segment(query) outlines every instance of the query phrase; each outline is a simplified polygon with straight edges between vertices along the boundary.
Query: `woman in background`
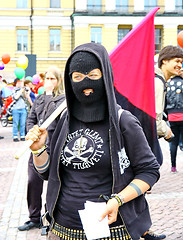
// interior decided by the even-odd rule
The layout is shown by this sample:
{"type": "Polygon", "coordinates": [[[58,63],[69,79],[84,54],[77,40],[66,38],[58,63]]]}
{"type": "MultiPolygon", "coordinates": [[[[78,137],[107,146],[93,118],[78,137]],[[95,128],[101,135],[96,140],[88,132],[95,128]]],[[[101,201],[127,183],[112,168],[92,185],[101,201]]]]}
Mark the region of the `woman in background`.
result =
{"type": "MultiPolygon", "coordinates": [[[[57,67],[53,66],[49,67],[45,75],[44,85],[45,91],[43,94],[37,96],[34,102],[27,119],[26,126],[28,131],[36,124],[40,126],[51,114],[63,101],[65,98],[64,93],[63,82],[60,70],[57,67]]],[[[35,171],[33,163],[33,155],[32,152],[29,159],[28,170],[28,176],[27,197],[27,201],[29,213],[29,221],[25,222],[23,226],[19,226],[18,228],[20,231],[29,230],[33,228],[39,228],[41,225],[40,220],[42,204],[42,197],[41,197],[43,189],[43,180],[39,177],[35,171]]]]}

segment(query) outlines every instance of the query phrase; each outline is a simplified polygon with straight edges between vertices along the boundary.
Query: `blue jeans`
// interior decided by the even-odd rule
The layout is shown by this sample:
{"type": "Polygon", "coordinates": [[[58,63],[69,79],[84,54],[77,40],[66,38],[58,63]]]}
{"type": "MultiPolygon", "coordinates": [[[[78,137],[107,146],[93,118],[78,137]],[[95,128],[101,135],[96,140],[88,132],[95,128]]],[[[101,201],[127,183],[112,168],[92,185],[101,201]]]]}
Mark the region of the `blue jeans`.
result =
{"type": "Polygon", "coordinates": [[[171,161],[172,167],[176,167],[176,163],[177,149],[179,145],[180,137],[183,133],[183,121],[170,121],[170,126],[172,131],[175,136],[171,142],[170,143],[170,147],[171,161]]]}
{"type": "Polygon", "coordinates": [[[13,138],[18,138],[18,130],[20,133],[20,137],[23,138],[25,137],[25,133],[26,121],[27,115],[27,111],[24,107],[24,109],[13,109],[12,113],[13,117],[13,138]]]}

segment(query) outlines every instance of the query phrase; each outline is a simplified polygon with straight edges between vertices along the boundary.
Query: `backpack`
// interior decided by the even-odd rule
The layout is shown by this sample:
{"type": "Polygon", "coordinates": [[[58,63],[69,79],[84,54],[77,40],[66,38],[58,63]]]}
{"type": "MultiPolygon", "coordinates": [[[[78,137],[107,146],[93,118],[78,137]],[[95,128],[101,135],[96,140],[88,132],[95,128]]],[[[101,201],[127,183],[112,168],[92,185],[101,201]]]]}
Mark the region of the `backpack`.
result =
{"type": "MultiPolygon", "coordinates": [[[[163,119],[164,121],[168,121],[168,114],[166,108],[167,104],[167,100],[165,95],[165,104],[163,114],[163,119]]],[[[163,77],[157,74],[155,74],[155,77],[159,78],[163,83],[164,87],[164,91],[166,95],[167,89],[167,84],[163,78],[163,77]]]]}
{"type": "Polygon", "coordinates": [[[155,77],[159,78],[162,82],[164,86],[164,92],[168,91],[167,90],[167,84],[163,77],[157,74],[155,74],[155,77]]]}

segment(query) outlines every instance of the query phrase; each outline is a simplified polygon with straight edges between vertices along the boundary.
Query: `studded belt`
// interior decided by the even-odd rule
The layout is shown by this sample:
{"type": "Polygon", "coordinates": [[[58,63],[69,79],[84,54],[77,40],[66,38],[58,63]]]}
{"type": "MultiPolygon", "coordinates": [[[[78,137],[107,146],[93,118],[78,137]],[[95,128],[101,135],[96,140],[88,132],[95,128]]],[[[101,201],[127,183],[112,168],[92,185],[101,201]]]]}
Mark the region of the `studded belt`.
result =
{"type": "MultiPolygon", "coordinates": [[[[56,223],[55,223],[53,227],[52,232],[59,237],[64,240],[85,240],[87,239],[85,234],[84,230],[79,230],[67,228],[60,225],[56,223]]],[[[110,237],[99,239],[102,240],[132,240],[132,239],[128,233],[124,225],[121,225],[116,227],[110,228],[110,237]]]]}

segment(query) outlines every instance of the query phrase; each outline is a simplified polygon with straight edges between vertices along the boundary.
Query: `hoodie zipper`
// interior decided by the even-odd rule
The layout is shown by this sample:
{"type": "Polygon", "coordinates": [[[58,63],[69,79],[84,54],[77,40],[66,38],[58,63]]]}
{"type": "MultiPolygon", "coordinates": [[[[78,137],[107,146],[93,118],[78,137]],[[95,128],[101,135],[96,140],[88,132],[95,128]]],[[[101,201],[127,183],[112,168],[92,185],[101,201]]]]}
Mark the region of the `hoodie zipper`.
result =
{"type": "MultiPolygon", "coordinates": [[[[60,185],[59,183],[59,188],[56,199],[54,204],[53,209],[51,213],[51,218],[52,216],[53,221],[51,225],[51,229],[52,228],[55,222],[55,220],[53,216],[53,211],[54,213],[55,208],[59,195],[62,183],[61,185],[60,173],[59,175],[60,161],[61,153],[60,151],[59,160],[59,164],[57,166],[57,174],[59,179],[60,185]]],[[[67,138],[68,134],[67,132],[65,139],[68,139],[67,138]]],[[[65,141],[63,145],[64,146],[66,142],[66,140],[65,141]]]]}
{"type": "MultiPolygon", "coordinates": [[[[111,165],[112,171],[113,181],[112,190],[112,194],[114,194],[114,190],[115,180],[114,174],[113,163],[112,153],[111,144],[111,132],[109,128],[109,143],[110,153],[111,165]]],[[[130,238],[131,236],[128,231],[122,215],[119,210],[118,212],[122,220],[127,232],[129,234],[130,238]]]]}

